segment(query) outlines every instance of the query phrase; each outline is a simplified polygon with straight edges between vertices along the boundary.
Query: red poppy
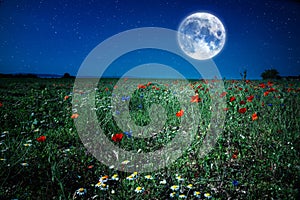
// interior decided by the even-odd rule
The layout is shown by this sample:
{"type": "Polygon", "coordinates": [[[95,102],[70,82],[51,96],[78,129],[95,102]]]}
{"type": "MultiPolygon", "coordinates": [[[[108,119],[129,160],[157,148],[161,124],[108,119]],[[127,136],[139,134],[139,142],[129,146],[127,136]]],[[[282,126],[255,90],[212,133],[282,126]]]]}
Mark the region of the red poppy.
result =
{"type": "Polygon", "coordinates": [[[109,91],[109,87],[108,89],[106,86],[105,91],[109,91]]]}
{"type": "Polygon", "coordinates": [[[249,82],[250,84],[250,80],[249,80],[244,81],[248,84],[249,82]]]}
{"type": "Polygon", "coordinates": [[[237,99],[233,96],[231,97],[230,98],[230,102],[235,101],[237,99]]]}
{"type": "Polygon", "coordinates": [[[263,83],[261,83],[260,82],[259,87],[264,88],[267,86],[263,83]]]}
{"type": "Polygon", "coordinates": [[[148,82],[147,85],[148,86],[152,84],[152,82],[148,82]]]}
{"type": "Polygon", "coordinates": [[[228,111],[230,109],[226,107],[227,108],[223,108],[224,111],[228,111]]]}
{"type": "Polygon", "coordinates": [[[255,114],[252,114],[252,120],[254,121],[258,119],[258,117],[257,113],[253,113],[255,114]]]}
{"type": "Polygon", "coordinates": [[[272,88],[271,88],[267,91],[271,92],[278,91],[276,89],[272,88]]]}
{"type": "Polygon", "coordinates": [[[4,106],[3,105],[2,101],[1,103],[0,101],[0,107],[4,106]]]}
{"type": "Polygon", "coordinates": [[[265,93],[264,91],[264,96],[268,96],[269,92],[270,91],[266,91],[265,93]]]}
{"type": "Polygon", "coordinates": [[[269,81],[268,81],[267,85],[270,87],[273,86],[273,83],[269,81]]]}
{"type": "Polygon", "coordinates": [[[220,96],[221,97],[222,97],[226,96],[227,92],[222,92],[220,96]]]}
{"type": "Polygon", "coordinates": [[[241,91],[244,89],[240,87],[238,89],[241,91]]]}
{"type": "Polygon", "coordinates": [[[240,101],[241,106],[242,105],[246,104],[246,102],[242,100],[243,101],[240,101]]]}
{"type": "Polygon", "coordinates": [[[182,109],[176,113],[177,118],[178,117],[182,117],[184,113],[184,111],[182,109]]]}
{"type": "Polygon", "coordinates": [[[199,98],[198,94],[196,95],[191,97],[191,98],[190,102],[195,103],[202,101],[201,100],[201,98],[199,98]]]}
{"type": "Polygon", "coordinates": [[[248,92],[248,88],[247,87],[244,91],[244,92],[248,92]]]}
{"type": "Polygon", "coordinates": [[[95,166],[91,165],[90,165],[89,164],[88,169],[91,169],[95,166]]]}
{"type": "Polygon", "coordinates": [[[238,111],[239,113],[244,114],[247,110],[247,108],[240,108],[238,111]]]}
{"type": "Polygon", "coordinates": [[[64,100],[67,100],[70,96],[69,97],[68,95],[64,97],[64,100]]]}
{"type": "Polygon", "coordinates": [[[112,140],[115,142],[120,142],[122,139],[124,134],[122,133],[116,133],[118,134],[114,134],[112,137],[112,140]]]}
{"type": "Polygon", "coordinates": [[[38,142],[45,142],[46,138],[46,136],[42,136],[44,135],[41,136],[36,139],[38,142]]]}
{"type": "Polygon", "coordinates": [[[233,159],[237,159],[238,157],[238,151],[237,150],[233,153],[232,158],[233,159]]]}
{"type": "Polygon", "coordinates": [[[75,113],[76,114],[72,114],[71,118],[74,119],[78,118],[79,116],[79,114],[75,113]]]}
{"type": "Polygon", "coordinates": [[[248,102],[252,102],[252,101],[254,98],[254,96],[252,95],[248,97],[247,96],[247,100],[248,102]]]}
{"type": "Polygon", "coordinates": [[[145,85],[139,84],[138,87],[138,89],[145,89],[147,87],[145,85]]]}

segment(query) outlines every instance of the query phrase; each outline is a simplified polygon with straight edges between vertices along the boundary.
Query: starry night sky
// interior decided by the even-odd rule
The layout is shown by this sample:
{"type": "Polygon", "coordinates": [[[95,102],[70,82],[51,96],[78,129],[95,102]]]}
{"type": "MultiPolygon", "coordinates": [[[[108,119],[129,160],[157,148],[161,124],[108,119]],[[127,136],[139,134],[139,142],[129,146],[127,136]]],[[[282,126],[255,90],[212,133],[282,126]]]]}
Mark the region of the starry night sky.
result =
{"type": "Polygon", "coordinates": [[[224,23],[227,33],[225,47],[217,56],[213,58],[223,77],[229,78],[240,78],[240,73],[247,69],[249,79],[260,79],[260,75],[265,69],[274,68],[278,70],[281,75],[300,75],[300,4],[295,1],[264,1],[256,0],[246,1],[180,0],[168,1],[158,0],[110,0],[76,0],[72,1],[66,0],[43,0],[39,1],[27,0],[0,0],[0,73],[26,73],[49,74],[63,74],[67,72],[75,76],[81,64],[90,51],[101,42],[110,37],[125,30],[142,27],[162,27],[177,30],[180,23],[186,16],[199,11],[206,11],[215,15],[224,23]]]}

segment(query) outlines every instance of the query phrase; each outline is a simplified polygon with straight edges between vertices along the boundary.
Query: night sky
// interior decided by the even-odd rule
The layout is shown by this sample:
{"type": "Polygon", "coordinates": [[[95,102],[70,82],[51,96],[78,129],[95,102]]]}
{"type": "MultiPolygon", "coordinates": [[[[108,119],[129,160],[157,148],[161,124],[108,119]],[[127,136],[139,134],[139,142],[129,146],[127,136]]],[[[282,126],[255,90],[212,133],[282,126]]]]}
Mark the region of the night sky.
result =
{"type": "Polygon", "coordinates": [[[260,79],[260,75],[265,69],[274,68],[278,70],[281,75],[300,75],[300,4],[295,1],[268,1],[254,0],[248,1],[176,0],[172,1],[154,0],[104,0],[76,0],[72,1],[62,0],[57,1],[47,0],[36,1],[32,0],[0,0],[0,73],[26,73],[49,74],[63,74],[67,72],[75,76],[81,64],[90,51],[103,41],[112,36],[126,30],[143,27],[162,27],[177,30],[180,23],[186,16],[199,11],[206,11],[215,15],[223,22],[227,33],[225,46],[221,52],[213,59],[220,71],[222,76],[228,79],[240,78],[240,73],[247,69],[249,79],[260,79]]]}

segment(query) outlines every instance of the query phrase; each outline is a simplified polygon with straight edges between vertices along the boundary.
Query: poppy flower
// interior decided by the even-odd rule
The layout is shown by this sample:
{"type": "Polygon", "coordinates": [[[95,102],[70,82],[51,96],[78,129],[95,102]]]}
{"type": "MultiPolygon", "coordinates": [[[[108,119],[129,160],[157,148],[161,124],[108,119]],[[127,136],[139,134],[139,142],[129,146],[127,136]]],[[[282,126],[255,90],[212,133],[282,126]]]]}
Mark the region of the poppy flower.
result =
{"type": "Polygon", "coordinates": [[[145,89],[147,87],[145,85],[139,84],[138,87],[138,89],[145,89]]]}
{"type": "Polygon", "coordinates": [[[254,98],[254,96],[252,95],[248,97],[247,96],[247,100],[248,102],[252,102],[252,101],[254,98]]]}
{"type": "Polygon", "coordinates": [[[233,96],[231,97],[230,98],[230,102],[235,101],[237,99],[233,96]]]}
{"type": "Polygon", "coordinates": [[[233,153],[232,158],[233,159],[237,159],[238,157],[238,151],[237,150],[233,153]]]}
{"type": "Polygon", "coordinates": [[[270,91],[266,91],[265,93],[264,91],[264,96],[268,96],[269,92],[270,91]]]}
{"type": "Polygon", "coordinates": [[[263,83],[261,83],[260,82],[259,87],[264,88],[267,86],[263,83]]]}
{"type": "Polygon", "coordinates": [[[46,138],[47,137],[43,135],[39,137],[36,139],[38,142],[45,142],[46,138]]]}
{"type": "Polygon", "coordinates": [[[246,102],[242,100],[243,101],[240,101],[241,106],[242,105],[246,104],[246,102]]]}
{"type": "Polygon", "coordinates": [[[247,110],[247,108],[240,108],[238,111],[239,113],[244,114],[247,110]]]}
{"type": "Polygon", "coordinates": [[[106,86],[105,91],[109,91],[109,87],[108,89],[106,86]]]}
{"type": "Polygon", "coordinates": [[[269,81],[268,81],[267,85],[270,87],[273,86],[273,83],[269,81]]]}
{"type": "Polygon", "coordinates": [[[191,97],[191,98],[190,102],[195,103],[202,101],[201,100],[201,98],[199,98],[198,94],[196,95],[191,97]]]}
{"type": "Polygon", "coordinates": [[[79,116],[79,114],[75,113],[73,114],[72,114],[71,118],[74,119],[78,118],[79,116]]]}
{"type": "Polygon", "coordinates": [[[0,101],[0,107],[4,106],[3,105],[2,101],[1,103],[0,101]]]}
{"type": "Polygon", "coordinates": [[[228,111],[230,109],[226,107],[227,108],[223,108],[224,111],[228,111]]]}
{"type": "Polygon", "coordinates": [[[116,133],[118,134],[114,134],[112,137],[112,140],[115,142],[120,142],[122,139],[124,135],[122,134],[124,133],[116,133]]]}
{"type": "Polygon", "coordinates": [[[178,117],[182,117],[184,113],[184,111],[182,109],[176,113],[177,118],[178,117]]]}
{"type": "Polygon", "coordinates": [[[254,121],[258,119],[258,117],[257,113],[253,113],[255,114],[252,114],[252,120],[254,121]]]}
{"type": "Polygon", "coordinates": [[[271,88],[267,91],[271,92],[278,91],[276,89],[272,88],[271,88]]]}
{"type": "Polygon", "coordinates": [[[65,102],[70,96],[66,95],[64,98],[65,102]]]}
{"type": "Polygon", "coordinates": [[[227,92],[222,92],[220,96],[221,98],[225,96],[226,96],[227,92]]]}

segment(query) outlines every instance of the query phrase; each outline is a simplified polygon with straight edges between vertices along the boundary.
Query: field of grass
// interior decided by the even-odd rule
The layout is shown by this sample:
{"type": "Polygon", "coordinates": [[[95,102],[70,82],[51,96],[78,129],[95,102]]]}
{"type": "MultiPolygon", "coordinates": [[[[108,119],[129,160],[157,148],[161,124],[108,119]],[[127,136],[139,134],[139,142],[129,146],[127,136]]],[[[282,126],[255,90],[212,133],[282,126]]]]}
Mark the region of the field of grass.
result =
{"type": "MultiPolygon", "coordinates": [[[[214,90],[215,81],[191,81],[187,86],[175,80],[170,84],[159,84],[154,81],[150,83],[138,83],[131,79],[125,80],[136,88],[132,94],[114,93],[118,86],[116,79],[104,79],[94,88],[90,88],[87,79],[86,90],[73,90],[74,79],[0,79],[0,199],[178,199],[182,198],[195,199],[299,199],[300,155],[300,83],[284,81],[234,81],[228,80],[224,81],[225,91],[214,90]],[[185,133],[193,136],[191,144],[175,162],[156,171],[148,172],[130,172],[133,161],[120,155],[108,159],[114,161],[118,166],[106,166],[92,155],[83,144],[78,134],[75,123],[82,123],[82,119],[88,119],[89,112],[95,112],[103,133],[113,146],[137,153],[150,152],[160,149],[182,134],[180,130],[184,117],[188,117],[189,125],[196,125],[195,133],[185,133]],[[224,126],[212,150],[204,156],[200,156],[199,149],[211,125],[214,112],[222,112],[225,120],[224,126]],[[144,130],[138,131],[130,125],[121,122],[123,129],[117,124],[116,119],[128,118],[122,104],[128,105],[129,114],[133,124],[144,127],[154,122],[165,121],[159,130],[144,130]],[[189,118],[193,111],[183,109],[177,94],[199,110],[198,118],[194,120],[189,118]],[[222,99],[225,103],[216,109],[211,102],[222,99]],[[143,131],[148,131],[149,137],[145,138],[140,137],[143,131]],[[92,99],[94,106],[83,109],[92,99]],[[152,105],[160,105],[159,109],[150,110],[152,105]],[[184,92],[188,89],[193,91],[193,94],[184,92]],[[96,99],[89,95],[94,91],[96,99]]],[[[92,130],[97,128],[88,126],[92,130]]]]}

